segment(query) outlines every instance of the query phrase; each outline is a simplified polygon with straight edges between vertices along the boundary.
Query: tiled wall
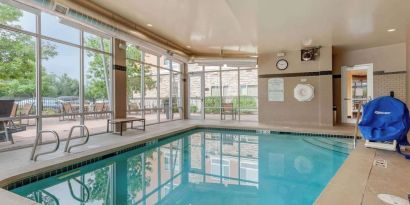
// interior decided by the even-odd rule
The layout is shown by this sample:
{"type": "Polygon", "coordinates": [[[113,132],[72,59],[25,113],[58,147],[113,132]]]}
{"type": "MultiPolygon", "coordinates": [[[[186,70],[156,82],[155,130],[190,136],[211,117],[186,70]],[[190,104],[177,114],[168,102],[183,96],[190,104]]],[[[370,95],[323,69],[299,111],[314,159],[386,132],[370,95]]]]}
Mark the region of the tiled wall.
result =
{"type": "Polygon", "coordinates": [[[394,91],[395,97],[403,101],[404,103],[406,100],[406,75],[405,71],[400,73],[396,73],[390,74],[392,73],[376,74],[375,72],[374,79],[374,97],[390,95],[390,91],[394,91]]]}

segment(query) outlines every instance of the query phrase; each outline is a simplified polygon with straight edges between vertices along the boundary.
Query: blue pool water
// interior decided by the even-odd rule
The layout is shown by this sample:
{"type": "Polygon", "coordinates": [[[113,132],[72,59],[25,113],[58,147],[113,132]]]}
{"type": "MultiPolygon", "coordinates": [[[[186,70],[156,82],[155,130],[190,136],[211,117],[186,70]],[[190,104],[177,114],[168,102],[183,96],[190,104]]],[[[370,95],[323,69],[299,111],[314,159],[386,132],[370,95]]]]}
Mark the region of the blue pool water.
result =
{"type": "Polygon", "coordinates": [[[195,129],[166,139],[142,148],[120,154],[74,170],[11,190],[18,194],[47,205],[112,205],[155,204],[213,205],[262,204],[285,205],[305,205],[312,204],[319,195],[347,157],[349,150],[348,140],[337,138],[298,136],[290,134],[258,134],[254,132],[195,129]]]}

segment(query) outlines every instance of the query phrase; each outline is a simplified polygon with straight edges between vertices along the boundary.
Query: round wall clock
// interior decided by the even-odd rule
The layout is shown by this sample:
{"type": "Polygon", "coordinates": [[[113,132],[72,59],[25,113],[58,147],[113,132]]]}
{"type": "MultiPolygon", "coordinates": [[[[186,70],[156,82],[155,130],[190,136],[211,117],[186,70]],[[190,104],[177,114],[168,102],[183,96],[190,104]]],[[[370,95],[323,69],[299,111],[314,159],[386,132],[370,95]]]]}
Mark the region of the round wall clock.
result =
{"type": "Polygon", "coordinates": [[[276,68],[279,70],[283,70],[287,69],[288,65],[288,61],[284,59],[279,59],[281,60],[278,60],[276,64],[276,68]]]}

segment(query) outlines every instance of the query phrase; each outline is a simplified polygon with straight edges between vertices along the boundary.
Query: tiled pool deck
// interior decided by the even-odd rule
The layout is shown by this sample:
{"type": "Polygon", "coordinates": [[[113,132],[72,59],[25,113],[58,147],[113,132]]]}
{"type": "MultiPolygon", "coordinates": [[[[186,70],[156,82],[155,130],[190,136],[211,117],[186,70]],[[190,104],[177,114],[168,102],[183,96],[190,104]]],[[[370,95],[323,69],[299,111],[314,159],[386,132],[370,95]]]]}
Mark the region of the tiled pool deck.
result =
{"type": "MultiPolygon", "coordinates": [[[[65,143],[63,142],[58,152],[52,154],[39,157],[39,161],[33,162],[29,160],[31,148],[25,148],[4,152],[0,152],[0,188],[18,180],[44,172],[58,169],[63,167],[134,146],[139,143],[146,142],[158,137],[163,137],[172,133],[193,128],[198,126],[228,128],[251,129],[264,129],[287,132],[297,132],[339,135],[352,135],[354,127],[348,126],[324,127],[300,126],[296,127],[290,126],[272,126],[253,122],[183,120],[185,121],[175,121],[148,126],[146,132],[134,131],[128,131],[122,136],[110,134],[103,134],[90,137],[89,144],[80,147],[74,148],[71,154],[63,153],[65,143]]],[[[393,152],[390,152],[364,148],[363,142],[359,142],[358,148],[353,150],[346,161],[318,199],[316,204],[331,205],[343,204],[356,205],[362,204],[367,205],[385,204],[376,198],[378,193],[385,193],[397,195],[405,199],[410,191],[410,178],[406,177],[410,171],[410,163],[401,156],[393,152]],[[386,159],[388,163],[387,168],[373,166],[373,161],[378,158],[386,159]]],[[[3,203],[10,205],[31,205],[36,203],[23,198],[4,190],[0,189],[0,197],[3,203]]],[[[40,148],[44,150],[54,145],[45,145],[40,148]]],[[[72,143],[78,142],[79,138],[72,143]]]]}

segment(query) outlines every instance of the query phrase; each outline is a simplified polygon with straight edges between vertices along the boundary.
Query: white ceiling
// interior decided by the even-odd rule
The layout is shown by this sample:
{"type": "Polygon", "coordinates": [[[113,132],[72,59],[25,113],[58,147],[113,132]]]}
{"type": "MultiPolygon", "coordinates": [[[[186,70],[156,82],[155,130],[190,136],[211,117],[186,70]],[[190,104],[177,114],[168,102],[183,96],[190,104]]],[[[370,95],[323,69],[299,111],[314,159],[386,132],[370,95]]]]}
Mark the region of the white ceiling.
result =
{"type": "Polygon", "coordinates": [[[202,53],[219,54],[222,48],[225,54],[254,53],[263,53],[284,50],[296,50],[302,48],[304,40],[312,39],[312,46],[334,46],[338,49],[354,49],[372,47],[395,43],[404,42],[406,35],[406,29],[410,24],[410,0],[404,0],[90,0],[93,2],[135,23],[145,27],[153,32],[182,46],[189,46],[193,53],[202,53]],[[396,28],[396,32],[386,32],[392,28],[396,28]],[[146,24],[152,24],[154,27],[147,27],[146,24]]]}

